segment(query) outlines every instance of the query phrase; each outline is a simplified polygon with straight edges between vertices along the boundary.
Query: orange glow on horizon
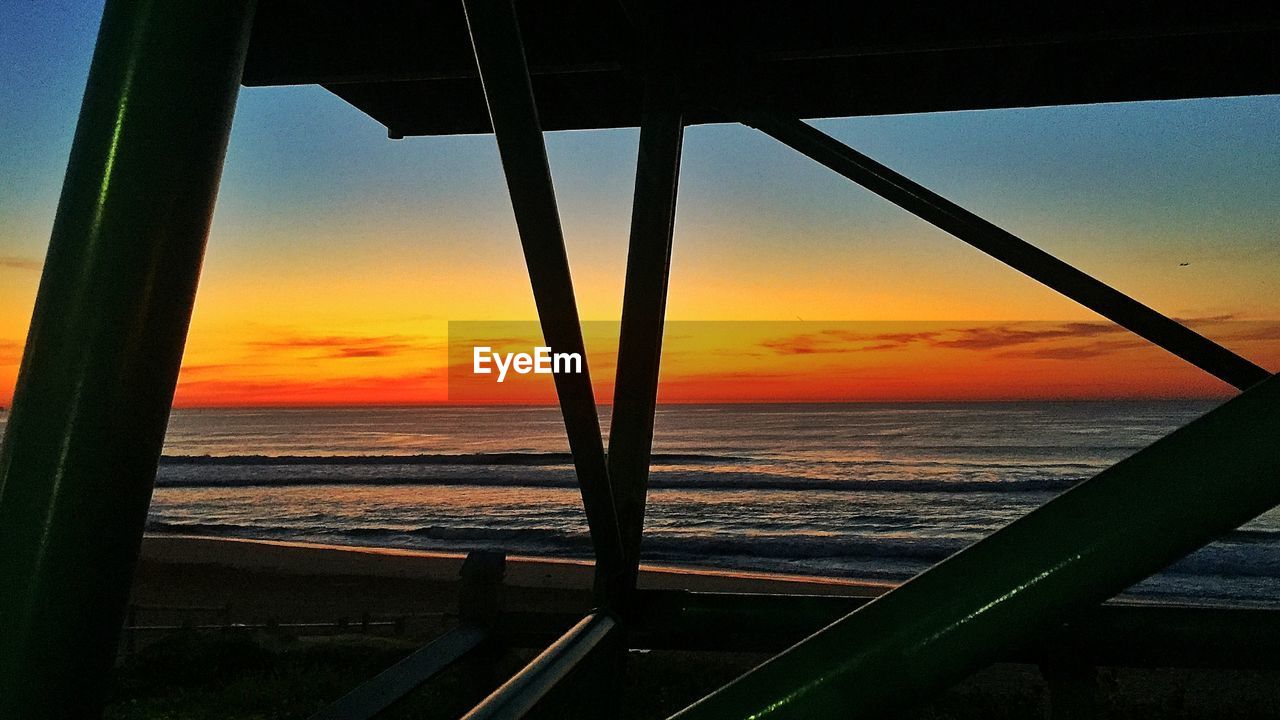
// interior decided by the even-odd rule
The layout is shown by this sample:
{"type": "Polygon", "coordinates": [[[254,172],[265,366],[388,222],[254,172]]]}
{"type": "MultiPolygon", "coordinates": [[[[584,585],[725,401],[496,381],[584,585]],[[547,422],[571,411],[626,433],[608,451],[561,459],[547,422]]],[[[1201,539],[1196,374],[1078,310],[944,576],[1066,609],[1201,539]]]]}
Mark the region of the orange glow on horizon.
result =
{"type": "MultiPolygon", "coordinates": [[[[1025,322],[670,322],[666,330],[659,400],[663,404],[794,402],[905,402],[1147,398],[1226,398],[1235,390],[1168,353],[1105,321],[1025,322]]],[[[192,341],[179,380],[174,407],[229,407],[478,404],[546,405],[557,402],[551,376],[509,374],[505,383],[471,373],[471,347],[484,343],[504,352],[527,351],[542,343],[536,322],[491,323],[428,324],[429,333],[412,334],[403,326],[388,326],[375,333],[314,334],[264,327],[245,337],[206,336],[192,341]]],[[[1280,361],[1280,323],[1219,318],[1192,322],[1198,330],[1263,365],[1274,368],[1280,361]]],[[[611,402],[616,361],[617,323],[586,322],[587,361],[598,403],[611,402]]],[[[0,383],[11,392],[21,349],[2,346],[0,353],[0,383]]]]}
{"type": "MultiPolygon", "coordinates": [[[[659,401],[664,404],[770,402],[905,402],[1147,398],[1226,398],[1234,390],[1168,353],[1106,322],[1048,322],[757,323],[671,322],[667,327],[659,401]]],[[[502,352],[528,351],[542,342],[535,323],[460,323],[472,336],[455,336],[447,349],[443,338],[388,335],[285,336],[251,342],[244,362],[186,363],[174,402],[176,407],[197,407],[485,404],[542,405],[557,402],[551,376],[509,374],[504,383],[471,373],[471,347],[482,343],[502,352]]],[[[1280,324],[1211,320],[1195,323],[1201,331],[1267,366],[1280,358],[1280,324]]],[[[598,402],[606,405],[612,397],[616,355],[616,323],[584,323],[589,368],[598,402]]]]}

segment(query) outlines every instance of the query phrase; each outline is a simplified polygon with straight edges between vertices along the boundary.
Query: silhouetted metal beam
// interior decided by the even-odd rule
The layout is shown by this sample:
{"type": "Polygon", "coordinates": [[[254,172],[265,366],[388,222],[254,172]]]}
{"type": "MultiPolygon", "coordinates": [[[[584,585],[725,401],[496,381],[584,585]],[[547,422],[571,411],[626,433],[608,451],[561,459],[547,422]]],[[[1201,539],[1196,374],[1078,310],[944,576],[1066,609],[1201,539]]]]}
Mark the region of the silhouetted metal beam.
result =
{"type": "Polygon", "coordinates": [[[766,110],[749,111],[743,121],[967,243],[1048,286],[1239,389],[1247,388],[1270,376],[1270,372],[1064,262],[801,121],[766,110]]]}
{"type": "Polygon", "coordinates": [[[522,717],[563,680],[598,646],[602,643],[617,626],[612,616],[606,613],[598,612],[585,617],[546,650],[535,658],[510,680],[495,691],[465,716],[462,720],[515,720],[522,717]]]}
{"type": "Polygon", "coordinates": [[[577,353],[583,358],[582,373],[557,373],[554,378],[581,491],[597,561],[597,589],[603,597],[612,597],[622,578],[622,546],[606,464],[604,448],[551,175],[536,110],[515,12],[511,0],[464,0],[464,8],[481,79],[508,186],[545,341],[556,353],[577,353]]]}
{"type": "MultiPolygon", "coordinates": [[[[1064,658],[1092,665],[1138,667],[1280,667],[1280,609],[1159,605],[1132,602],[1110,602],[1082,611],[1075,619],[999,657],[1001,661],[1038,664],[1064,658]]],[[[631,648],[715,651],[779,652],[874,600],[864,597],[693,592],[674,590],[648,590],[639,592],[640,611],[629,634],[631,648]]],[[[522,620],[520,627],[536,627],[537,623],[522,620]]]]}
{"type": "Polygon", "coordinates": [[[103,15],[0,458],[0,718],[96,717],[104,695],[104,681],[115,655],[177,377],[246,52],[253,0],[202,3],[108,0],[103,15]]]}
{"type": "Polygon", "coordinates": [[[637,578],[655,414],[683,131],[682,115],[672,77],[660,74],[648,83],[640,135],[629,249],[623,303],[608,458],[610,478],[622,536],[627,588],[634,587],[637,578]]]}
{"type": "Polygon", "coordinates": [[[1280,502],[1280,377],[1263,382],[819,632],[679,714],[680,720],[883,717],[913,704],[1050,630],[1280,502]]]}
{"type": "Polygon", "coordinates": [[[436,674],[462,657],[486,640],[487,632],[476,625],[462,625],[439,637],[364,683],[319,712],[311,716],[310,720],[368,720],[397,702],[436,674]]]}
{"type": "MultiPolygon", "coordinates": [[[[1043,636],[999,656],[998,661],[1038,664],[1068,657],[1077,662],[1101,666],[1143,667],[1280,668],[1280,609],[1157,605],[1138,602],[1109,602],[1087,610],[1043,636]]],[[[628,624],[627,646],[631,649],[730,652],[780,652],[872,601],[870,597],[691,592],[679,590],[641,590],[637,593],[635,617],[628,624]]],[[[542,647],[556,639],[579,618],[569,613],[515,611],[502,614],[494,630],[498,642],[516,647],[542,647]]]]}

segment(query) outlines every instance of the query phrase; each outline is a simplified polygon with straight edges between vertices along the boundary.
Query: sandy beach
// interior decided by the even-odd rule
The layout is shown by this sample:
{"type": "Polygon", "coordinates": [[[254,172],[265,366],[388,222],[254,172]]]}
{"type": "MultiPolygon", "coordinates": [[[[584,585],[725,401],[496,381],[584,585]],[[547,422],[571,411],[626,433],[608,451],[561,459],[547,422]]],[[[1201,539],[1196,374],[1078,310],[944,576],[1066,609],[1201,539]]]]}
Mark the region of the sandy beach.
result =
{"type": "MultiPolygon", "coordinates": [[[[211,537],[149,535],[145,539],[131,597],[135,626],[228,623],[243,624],[338,623],[363,619],[406,622],[408,637],[425,638],[448,627],[458,611],[459,577],[465,554],[211,537]]],[[[888,585],[820,577],[653,566],[643,566],[639,584],[645,589],[683,589],[708,592],[778,593],[870,597],[888,590],[888,585]]],[[[576,560],[509,556],[502,583],[505,608],[512,610],[555,613],[582,613],[591,607],[592,563],[576,560]]]]}
{"type": "MultiPolygon", "coordinates": [[[[161,628],[182,625],[288,625],[301,623],[341,625],[359,622],[398,623],[397,635],[420,640],[438,634],[455,623],[459,610],[459,580],[465,554],[226,538],[154,535],[146,537],[131,596],[132,625],[155,629],[134,633],[135,644],[159,636],[161,628]]],[[[503,605],[507,610],[576,615],[591,609],[592,563],[575,560],[513,556],[507,558],[502,585],[503,605]]],[[[873,597],[888,589],[888,585],[820,577],[653,566],[643,566],[639,584],[645,589],[681,589],[708,592],[768,593],[873,597]]]]}
{"type": "MultiPolygon", "coordinates": [[[[462,554],[204,537],[151,536],[146,538],[132,593],[135,624],[158,630],[138,633],[133,647],[122,652],[115,691],[106,716],[110,720],[165,718],[303,718],[455,624],[462,554]],[[227,625],[247,626],[240,632],[174,630],[175,626],[227,625]]],[[[1280,687],[1274,672],[1231,669],[1101,669],[1096,689],[1111,718],[1265,718],[1280,710],[1280,687]]],[[[631,653],[626,677],[627,718],[662,718],[764,660],[766,656],[748,653],[651,651],[631,653]]],[[[905,717],[933,720],[944,718],[1043,718],[1048,714],[1048,686],[1035,666],[999,664],[979,672],[905,717]]],[[[544,558],[514,557],[508,559],[503,591],[507,608],[539,612],[581,612],[590,607],[590,563],[544,558]]],[[[646,566],[640,579],[643,587],[733,592],[768,592],[868,596],[886,591],[885,585],[812,577],[646,566]]],[[[450,671],[420,689],[387,717],[457,718],[487,691],[466,678],[471,670],[450,671]]],[[[498,683],[519,669],[537,650],[511,650],[486,660],[485,678],[498,683]]]]}
{"type": "MultiPolygon", "coordinates": [[[[163,565],[201,565],[286,575],[324,577],[357,575],[365,578],[451,582],[457,580],[466,554],[384,548],[324,545],[308,543],[195,536],[148,535],[144,540],[141,558],[143,563],[163,565]]],[[[641,565],[640,586],[647,589],[682,589],[712,592],[763,592],[871,597],[885,592],[892,584],[804,575],[641,565]]],[[[593,565],[588,561],[509,555],[503,584],[520,588],[566,590],[586,590],[591,584],[593,565]]]]}
{"type": "MultiPolygon", "coordinates": [[[[304,717],[457,623],[459,580],[464,554],[204,537],[147,536],[131,594],[131,624],[142,628],[123,644],[115,693],[106,716],[111,720],[150,718],[304,717]],[[264,707],[291,709],[262,714],[264,707]]],[[[629,668],[634,701],[626,717],[663,717],[717,684],[726,682],[764,658],[755,654],[652,651],[633,655],[629,668]]],[[[515,556],[508,558],[502,591],[505,607],[512,610],[577,615],[591,608],[592,564],[580,561],[515,556]]],[[[887,586],[827,578],[645,566],[640,579],[644,588],[869,596],[883,592],[887,586]]],[[[459,717],[478,697],[468,681],[449,673],[431,682],[392,717],[459,717]]],[[[500,682],[520,668],[537,649],[513,649],[487,659],[486,676],[500,682]]]]}

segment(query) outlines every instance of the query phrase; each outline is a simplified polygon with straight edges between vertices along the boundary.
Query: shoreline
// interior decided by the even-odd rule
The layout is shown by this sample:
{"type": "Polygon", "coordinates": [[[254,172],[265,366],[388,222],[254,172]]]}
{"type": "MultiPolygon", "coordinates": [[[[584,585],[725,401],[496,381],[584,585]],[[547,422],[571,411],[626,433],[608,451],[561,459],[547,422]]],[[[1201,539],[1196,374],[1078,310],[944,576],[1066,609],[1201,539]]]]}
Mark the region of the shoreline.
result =
{"type": "MultiPolygon", "coordinates": [[[[141,561],[171,565],[207,565],[285,575],[352,576],[450,582],[457,580],[466,552],[434,551],[193,535],[147,534],[143,538],[141,561]]],[[[642,564],[639,585],[646,589],[682,589],[707,592],[751,592],[876,597],[894,587],[894,583],[807,575],[642,564]]],[[[585,590],[591,587],[594,565],[592,561],[508,554],[504,585],[541,589],[585,590]]]]}

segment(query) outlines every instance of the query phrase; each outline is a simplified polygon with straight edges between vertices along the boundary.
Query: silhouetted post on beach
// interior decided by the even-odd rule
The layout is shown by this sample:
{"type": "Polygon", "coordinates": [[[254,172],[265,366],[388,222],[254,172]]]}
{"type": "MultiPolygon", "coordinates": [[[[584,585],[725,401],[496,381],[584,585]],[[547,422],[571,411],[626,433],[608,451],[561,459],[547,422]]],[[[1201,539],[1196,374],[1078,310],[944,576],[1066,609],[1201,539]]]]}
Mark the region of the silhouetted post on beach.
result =
{"type": "MultiPolygon", "coordinates": [[[[490,631],[496,626],[503,611],[503,580],[505,576],[506,553],[502,551],[486,550],[473,550],[467,556],[461,568],[458,601],[459,624],[476,626],[490,631]]],[[[484,697],[500,683],[497,667],[507,648],[492,640],[488,640],[458,663],[467,695],[477,700],[484,697]]]]}

